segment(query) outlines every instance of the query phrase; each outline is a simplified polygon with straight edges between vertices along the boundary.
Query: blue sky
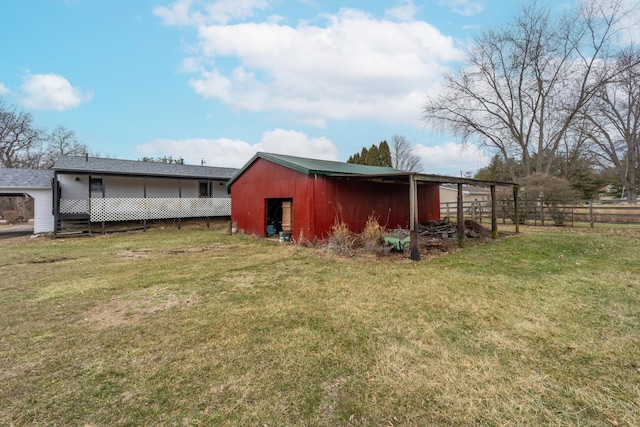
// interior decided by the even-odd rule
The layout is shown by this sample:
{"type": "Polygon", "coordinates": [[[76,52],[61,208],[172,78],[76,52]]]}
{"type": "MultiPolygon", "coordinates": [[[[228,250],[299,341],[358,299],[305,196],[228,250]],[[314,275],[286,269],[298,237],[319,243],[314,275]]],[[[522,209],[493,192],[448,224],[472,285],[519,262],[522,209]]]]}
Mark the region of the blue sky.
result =
{"type": "MultiPolygon", "coordinates": [[[[108,0],[8,0],[0,2],[2,53],[0,60],[0,94],[7,103],[33,114],[36,124],[51,130],[59,124],[68,128],[96,155],[125,159],[169,155],[183,157],[188,164],[241,167],[257,150],[333,160],[346,161],[350,155],[397,134],[406,137],[423,161],[424,173],[456,175],[485,166],[489,156],[473,146],[462,150],[455,138],[429,131],[420,120],[420,109],[427,93],[437,90],[443,72],[460,65],[463,47],[483,28],[503,25],[527,2],[522,0],[444,0],[340,1],[318,0],[108,0]]],[[[559,8],[562,2],[538,1],[559,8]]]]}

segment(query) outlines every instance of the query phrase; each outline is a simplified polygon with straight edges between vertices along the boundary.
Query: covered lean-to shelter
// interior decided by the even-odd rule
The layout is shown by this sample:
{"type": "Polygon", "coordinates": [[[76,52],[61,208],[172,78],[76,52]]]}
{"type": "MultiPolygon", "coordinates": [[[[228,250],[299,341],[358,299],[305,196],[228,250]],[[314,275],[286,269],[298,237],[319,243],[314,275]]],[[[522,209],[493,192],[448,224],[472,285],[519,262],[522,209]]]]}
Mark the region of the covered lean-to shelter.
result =
{"type": "MultiPolygon", "coordinates": [[[[393,168],[369,166],[267,153],[258,153],[227,182],[233,202],[231,213],[232,220],[246,233],[267,236],[280,231],[296,239],[300,237],[311,240],[326,238],[337,218],[347,224],[352,232],[361,232],[369,216],[375,215],[381,224],[386,224],[388,228],[408,227],[411,219],[410,174],[393,168]]],[[[417,199],[419,204],[418,217],[419,222],[439,219],[439,184],[423,182],[417,188],[417,199]]]]}

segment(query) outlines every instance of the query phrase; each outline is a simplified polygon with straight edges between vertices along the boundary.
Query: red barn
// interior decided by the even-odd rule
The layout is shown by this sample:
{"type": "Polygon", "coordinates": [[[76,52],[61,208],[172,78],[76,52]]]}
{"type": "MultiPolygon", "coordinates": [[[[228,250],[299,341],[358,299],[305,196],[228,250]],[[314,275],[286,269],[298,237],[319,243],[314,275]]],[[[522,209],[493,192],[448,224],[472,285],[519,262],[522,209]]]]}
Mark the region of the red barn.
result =
{"type": "MultiPolygon", "coordinates": [[[[266,236],[274,232],[283,231],[297,238],[302,235],[305,239],[326,238],[337,217],[349,225],[350,231],[361,232],[370,214],[377,216],[380,223],[391,228],[399,227],[408,228],[410,220],[410,174],[393,168],[368,166],[266,153],[257,153],[227,184],[231,193],[232,203],[231,218],[245,233],[266,236]]],[[[418,220],[422,222],[440,219],[439,184],[427,182],[417,186],[418,220]]]]}

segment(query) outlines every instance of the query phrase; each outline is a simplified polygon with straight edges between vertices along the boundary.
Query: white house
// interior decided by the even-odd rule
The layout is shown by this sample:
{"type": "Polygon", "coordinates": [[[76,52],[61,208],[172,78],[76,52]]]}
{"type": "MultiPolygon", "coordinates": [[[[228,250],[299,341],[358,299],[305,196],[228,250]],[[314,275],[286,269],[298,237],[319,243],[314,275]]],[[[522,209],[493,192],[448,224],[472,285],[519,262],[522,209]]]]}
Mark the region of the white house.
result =
{"type": "MultiPolygon", "coordinates": [[[[464,185],[462,189],[463,207],[465,212],[479,213],[483,210],[490,211],[491,197],[491,192],[490,188],[484,187],[464,185]]],[[[441,210],[441,216],[445,217],[449,217],[456,214],[457,204],[458,191],[456,186],[444,185],[440,185],[439,189],[441,210]]]]}
{"type": "Polygon", "coordinates": [[[104,226],[106,222],[142,221],[160,219],[205,218],[231,216],[231,199],[225,184],[236,173],[238,169],[177,164],[171,164],[78,156],[60,156],[53,166],[54,232],[60,232],[68,225],[100,223],[104,226]]]}
{"type": "Polygon", "coordinates": [[[84,227],[85,232],[95,223],[104,225],[108,222],[143,221],[145,225],[147,220],[167,219],[227,217],[231,215],[231,199],[225,183],[236,173],[238,169],[176,164],[169,164],[78,156],[61,156],[54,165],[53,170],[18,169],[0,168],[0,196],[31,196],[34,200],[34,233],[63,231],[67,226],[84,227]]]}

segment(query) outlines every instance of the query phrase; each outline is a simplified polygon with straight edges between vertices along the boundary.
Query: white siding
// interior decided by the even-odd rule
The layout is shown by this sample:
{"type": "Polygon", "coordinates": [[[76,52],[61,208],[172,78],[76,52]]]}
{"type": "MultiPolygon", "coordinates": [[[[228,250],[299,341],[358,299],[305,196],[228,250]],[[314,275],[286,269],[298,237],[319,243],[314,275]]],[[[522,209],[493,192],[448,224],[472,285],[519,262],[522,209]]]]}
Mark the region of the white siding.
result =
{"type": "MultiPolygon", "coordinates": [[[[111,176],[105,176],[103,180],[103,184],[106,198],[114,198],[118,197],[125,198],[129,197],[133,198],[144,197],[144,179],[142,178],[111,176]]],[[[102,197],[102,193],[97,192],[92,195],[94,197],[102,197]]]]}
{"type": "MultiPolygon", "coordinates": [[[[166,178],[148,177],[146,181],[146,198],[176,198],[180,195],[185,198],[197,198],[199,194],[199,180],[183,178],[179,184],[177,178],[166,178]]],[[[144,198],[145,179],[140,177],[104,176],[103,181],[106,198],[144,198]]],[[[74,199],[89,198],[89,177],[85,175],[63,175],[58,176],[61,188],[62,198],[74,199]],[[80,180],[75,181],[76,177],[80,180]]],[[[226,180],[211,180],[212,198],[229,198],[226,185],[226,180]]],[[[93,192],[91,197],[102,197],[102,192],[93,192]]],[[[93,175],[92,178],[100,178],[100,175],[93,175]]]]}
{"type": "Polygon", "coordinates": [[[62,198],[74,199],[87,198],[89,197],[88,188],[88,176],[64,175],[59,175],[58,178],[60,185],[62,198]],[[75,181],[76,176],[80,181],[75,181]]]}
{"type": "Polygon", "coordinates": [[[228,193],[227,187],[226,185],[226,181],[225,181],[219,180],[221,181],[211,181],[212,195],[212,197],[217,198],[229,198],[230,196],[228,193]]]}
{"type": "Polygon", "coordinates": [[[34,199],[34,233],[53,232],[54,230],[54,217],[52,213],[52,191],[49,189],[29,189],[24,191],[34,199]]]}

